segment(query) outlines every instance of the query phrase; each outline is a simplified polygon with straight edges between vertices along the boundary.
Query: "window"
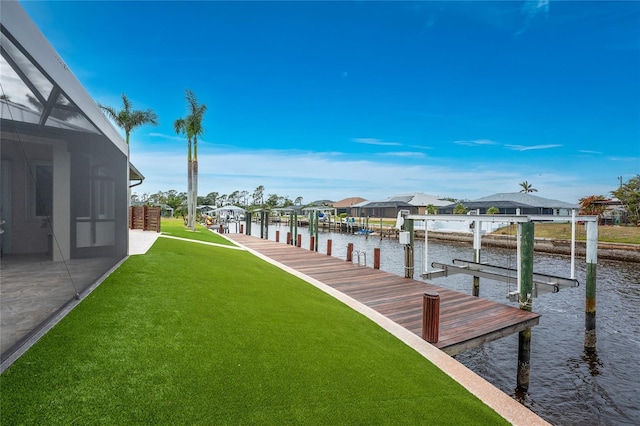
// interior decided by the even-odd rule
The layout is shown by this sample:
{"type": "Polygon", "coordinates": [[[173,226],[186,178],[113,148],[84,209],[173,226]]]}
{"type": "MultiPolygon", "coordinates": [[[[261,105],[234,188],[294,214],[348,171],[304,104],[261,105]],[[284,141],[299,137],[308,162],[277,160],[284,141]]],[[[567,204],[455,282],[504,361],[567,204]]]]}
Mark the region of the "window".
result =
{"type": "Polygon", "coordinates": [[[30,204],[29,209],[32,218],[42,218],[51,216],[53,205],[53,168],[51,164],[41,163],[32,163],[32,167],[28,170],[33,174],[28,178],[32,185],[29,185],[30,193],[28,199],[30,204]]]}

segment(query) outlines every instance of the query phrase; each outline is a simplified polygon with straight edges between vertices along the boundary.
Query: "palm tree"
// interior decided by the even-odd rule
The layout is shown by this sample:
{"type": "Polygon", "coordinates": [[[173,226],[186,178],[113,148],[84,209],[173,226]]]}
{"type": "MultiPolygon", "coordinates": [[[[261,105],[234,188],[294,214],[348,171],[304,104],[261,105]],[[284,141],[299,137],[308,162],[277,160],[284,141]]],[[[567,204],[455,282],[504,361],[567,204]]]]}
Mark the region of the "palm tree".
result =
{"type": "Polygon", "coordinates": [[[122,93],[122,102],[123,110],[117,111],[112,107],[106,106],[99,104],[99,106],[105,114],[105,115],[113,120],[117,126],[125,130],[126,142],[129,146],[130,134],[133,129],[142,125],[147,124],[157,125],[157,115],[150,109],[144,111],[132,109],[132,105],[124,93],[122,93]]]}
{"type": "Polygon", "coordinates": [[[520,183],[520,186],[523,188],[519,191],[522,193],[526,193],[525,194],[533,192],[537,192],[537,189],[533,188],[531,184],[530,184],[526,181],[524,181],[520,183]]]}
{"type": "Polygon", "coordinates": [[[187,204],[188,210],[188,226],[195,232],[195,215],[197,204],[198,178],[197,145],[198,137],[204,133],[204,129],[202,125],[202,121],[207,108],[205,104],[198,104],[195,94],[190,89],[185,89],[188,111],[188,115],[184,118],[177,119],[174,123],[174,129],[177,134],[186,134],[188,142],[188,200],[187,204]],[[193,147],[193,156],[192,153],[192,145],[193,147]]]}

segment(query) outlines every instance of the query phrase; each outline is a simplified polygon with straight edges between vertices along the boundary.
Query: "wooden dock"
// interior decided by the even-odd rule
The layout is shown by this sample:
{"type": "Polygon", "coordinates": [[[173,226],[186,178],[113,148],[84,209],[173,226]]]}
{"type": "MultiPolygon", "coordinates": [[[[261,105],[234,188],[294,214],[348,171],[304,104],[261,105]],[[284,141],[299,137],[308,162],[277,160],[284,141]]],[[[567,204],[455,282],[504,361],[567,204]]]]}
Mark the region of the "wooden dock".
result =
{"type": "Polygon", "coordinates": [[[241,234],[225,234],[231,239],[273,260],[285,265],[336,289],[385,316],[417,335],[422,336],[423,296],[426,291],[436,291],[440,297],[440,316],[439,339],[435,346],[450,355],[455,355],[488,342],[539,324],[540,314],[529,312],[502,304],[419,281],[402,277],[368,267],[355,264],[317,252],[313,252],[290,245],[241,234]]]}

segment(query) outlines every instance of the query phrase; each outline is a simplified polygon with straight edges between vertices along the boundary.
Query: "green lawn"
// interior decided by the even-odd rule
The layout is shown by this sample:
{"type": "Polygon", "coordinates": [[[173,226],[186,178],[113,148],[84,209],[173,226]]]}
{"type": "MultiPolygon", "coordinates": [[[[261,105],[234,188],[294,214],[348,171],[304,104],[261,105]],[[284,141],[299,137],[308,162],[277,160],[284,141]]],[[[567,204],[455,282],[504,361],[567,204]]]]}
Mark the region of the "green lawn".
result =
{"type": "Polygon", "coordinates": [[[185,226],[183,219],[173,218],[162,218],[161,227],[162,234],[177,237],[210,242],[228,245],[236,245],[219,235],[218,233],[210,231],[204,226],[200,224],[196,224],[196,228],[195,232],[185,226]]]}
{"type": "Polygon", "coordinates": [[[413,350],[364,317],[314,287],[245,252],[160,238],[146,255],[130,257],[88,297],[0,377],[0,413],[3,424],[119,424],[259,424],[263,425],[406,424],[508,424],[502,418],[413,350]]]}

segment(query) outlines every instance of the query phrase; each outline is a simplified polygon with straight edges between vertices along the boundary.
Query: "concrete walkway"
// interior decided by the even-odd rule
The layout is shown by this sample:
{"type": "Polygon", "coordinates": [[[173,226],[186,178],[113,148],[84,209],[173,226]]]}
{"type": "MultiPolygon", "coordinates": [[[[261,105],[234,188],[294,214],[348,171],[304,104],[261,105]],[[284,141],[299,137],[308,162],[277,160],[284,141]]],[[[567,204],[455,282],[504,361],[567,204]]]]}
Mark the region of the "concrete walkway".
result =
{"type": "Polygon", "coordinates": [[[161,234],[157,232],[151,231],[135,230],[129,229],[129,255],[134,255],[145,254],[155,242],[161,234]]]}

